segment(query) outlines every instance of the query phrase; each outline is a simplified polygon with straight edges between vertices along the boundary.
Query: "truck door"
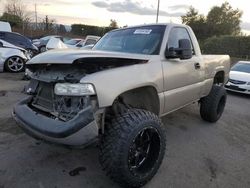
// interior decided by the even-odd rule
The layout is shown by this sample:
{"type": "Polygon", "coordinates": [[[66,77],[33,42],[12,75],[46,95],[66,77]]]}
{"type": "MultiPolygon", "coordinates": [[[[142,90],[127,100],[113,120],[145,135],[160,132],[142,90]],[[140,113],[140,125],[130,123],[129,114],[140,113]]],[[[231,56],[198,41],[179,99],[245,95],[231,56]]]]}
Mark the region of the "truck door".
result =
{"type": "MultiPolygon", "coordinates": [[[[169,59],[165,58],[162,62],[163,71],[164,79],[164,113],[167,113],[182,107],[187,104],[198,99],[200,95],[202,82],[202,68],[201,61],[200,57],[196,56],[194,48],[193,49],[193,55],[191,59],[183,60],[179,58],[175,58],[169,59]]],[[[173,27],[170,32],[169,35],[166,48],[179,48],[179,39],[189,39],[193,47],[193,45],[188,31],[185,27],[181,27],[173,27]]]]}

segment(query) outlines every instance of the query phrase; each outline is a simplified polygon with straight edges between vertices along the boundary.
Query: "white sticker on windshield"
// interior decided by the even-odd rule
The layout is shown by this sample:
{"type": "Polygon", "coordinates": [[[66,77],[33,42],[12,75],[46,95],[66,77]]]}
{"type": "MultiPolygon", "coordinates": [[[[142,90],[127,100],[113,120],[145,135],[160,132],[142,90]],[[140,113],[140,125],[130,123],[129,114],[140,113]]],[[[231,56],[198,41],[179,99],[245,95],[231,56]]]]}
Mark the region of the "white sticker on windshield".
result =
{"type": "Polygon", "coordinates": [[[153,29],[136,29],[134,32],[134,34],[150,34],[152,30],[153,29]]]}

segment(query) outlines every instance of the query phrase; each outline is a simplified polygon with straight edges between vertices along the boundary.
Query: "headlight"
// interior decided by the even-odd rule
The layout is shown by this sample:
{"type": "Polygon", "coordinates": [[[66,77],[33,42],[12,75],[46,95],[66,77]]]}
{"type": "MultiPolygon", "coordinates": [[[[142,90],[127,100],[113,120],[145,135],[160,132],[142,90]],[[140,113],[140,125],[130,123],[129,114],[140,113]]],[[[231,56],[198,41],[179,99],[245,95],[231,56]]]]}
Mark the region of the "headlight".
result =
{"type": "Polygon", "coordinates": [[[90,95],[94,95],[95,93],[95,92],[94,88],[92,84],[84,84],[76,83],[78,84],[64,83],[57,83],[55,86],[54,91],[56,95],[73,96],[79,96],[90,95]]]}

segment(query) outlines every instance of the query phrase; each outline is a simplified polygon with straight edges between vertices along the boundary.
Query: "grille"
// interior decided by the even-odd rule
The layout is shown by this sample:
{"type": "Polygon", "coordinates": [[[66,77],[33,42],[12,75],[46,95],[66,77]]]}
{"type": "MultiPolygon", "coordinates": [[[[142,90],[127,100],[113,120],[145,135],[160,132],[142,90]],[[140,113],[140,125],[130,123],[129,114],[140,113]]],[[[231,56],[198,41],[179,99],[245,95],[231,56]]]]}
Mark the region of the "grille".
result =
{"type": "Polygon", "coordinates": [[[53,102],[54,93],[53,91],[54,85],[49,83],[41,82],[40,81],[37,89],[37,93],[35,97],[34,98],[33,105],[39,106],[45,109],[47,110],[45,111],[54,111],[53,102]]]}
{"type": "Polygon", "coordinates": [[[231,83],[241,85],[246,84],[246,82],[237,80],[229,79],[229,83],[230,81],[231,83]]]}
{"type": "Polygon", "coordinates": [[[39,82],[36,92],[33,99],[32,106],[37,109],[47,113],[55,118],[58,118],[64,121],[67,121],[73,118],[80,111],[87,107],[90,103],[89,100],[90,102],[89,96],[79,96],[81,97],[75,96],[58,96],[54,94],[54,84],[42,82],[39,82]]]}

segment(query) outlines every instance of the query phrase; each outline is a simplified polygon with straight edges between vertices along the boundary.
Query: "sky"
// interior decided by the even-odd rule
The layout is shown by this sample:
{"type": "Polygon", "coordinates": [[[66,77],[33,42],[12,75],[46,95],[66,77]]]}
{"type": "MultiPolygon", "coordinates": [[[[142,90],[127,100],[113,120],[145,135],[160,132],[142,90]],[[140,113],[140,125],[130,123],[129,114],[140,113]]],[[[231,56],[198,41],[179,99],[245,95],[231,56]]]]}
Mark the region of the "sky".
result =
{"type": "MultiPolygon", "coordinates": [[[[149,23],[155,23],[156,19],[157,0],[85,0],[21,0],[21,1],[29,12],[31,17],[34,18],[35,3],[37,6],[38,18],[40,20],[44,19],[45,15],[48,15],[50,19],[55,19],[56,23],[70,25],[76,23],[103,26],[108,26],[110,22],[110,19],[115,19],[120,27],[127,25],[127,26],[149,23]]],[[[220,6],[225,0],[211,0],[207,1],[197,0],[160,0],[160,11],[159,22],[162,23],[166,22],[181,23],[180,16],[185,14],[190,6],[192,6],[197,9],[201,13],[206,15],[211,8],[216,5],[220,6]]],[[[238,8],[243,11],[242,22],[242,28],[245,32],[250,34],[250,12],[246,0],[227,0],[231,4],[234,9],[238,8]]],[[[3,13],[4,7],[4,3],[8,0],[0,0],[0,13],[3,13]]]]}

